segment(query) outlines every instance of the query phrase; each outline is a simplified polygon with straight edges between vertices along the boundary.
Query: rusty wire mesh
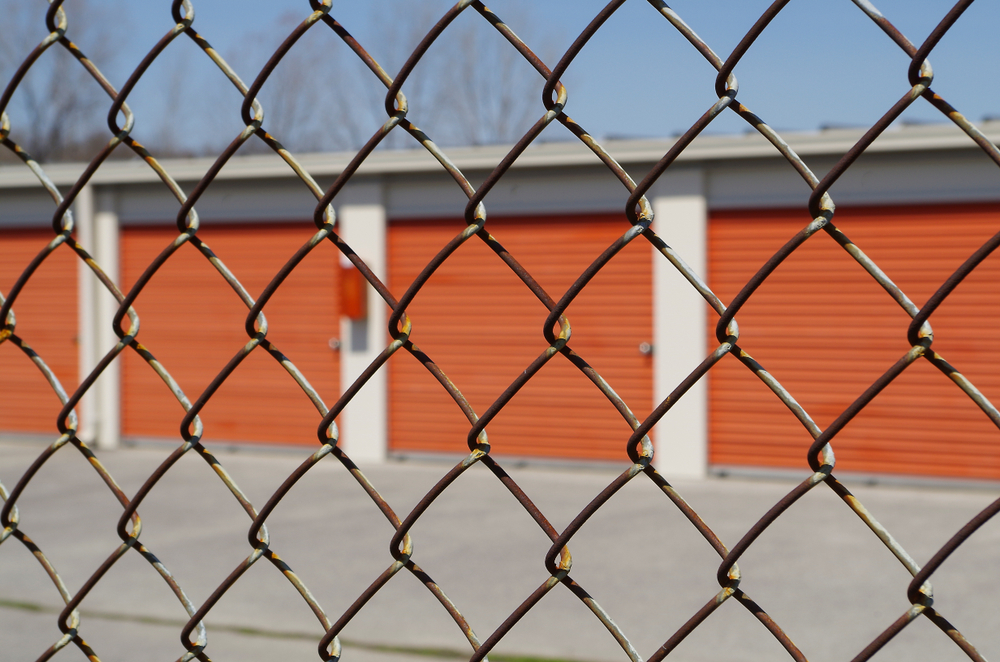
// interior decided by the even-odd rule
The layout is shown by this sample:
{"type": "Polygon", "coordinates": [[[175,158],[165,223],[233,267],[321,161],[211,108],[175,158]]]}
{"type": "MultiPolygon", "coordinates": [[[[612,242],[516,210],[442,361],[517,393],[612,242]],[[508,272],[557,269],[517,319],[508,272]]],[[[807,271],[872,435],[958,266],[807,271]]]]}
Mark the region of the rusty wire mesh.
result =
{"type": "Polygon", "coordinates": [[[336,19],[331,0],[310,0],[310,11],[248,85],[197,31],[192,0],[175,0],[170,8],[175,24],[150,51],[119,91],[73,43],[72,2],[53,1],[44,19],[51,33],[23,62],[0,96],[1,112],[39,56],[49,48],[66,49],[112,99],[108,117],[113,135],[65,196],[51,183],[43,168],[13,140],[7,113],[2,114],[1,141],[31,169],[55,201],[51,240],[25,268],[14,286],[2,295],[0,343],[17,347],[41,371],[63,404],[57,423],[60,435],[9,489],[0,484],[2,543],[24,545],[40,562],[66,605],[56,620],[63,635],[38,657],[46,660],[69,645],[98,660],[88,643],[79,607],[121,557],[136,552],[165,580],[189,618],[180,635],[187,650],[178,658],[208,660],[212,645],[202,621],[251,566],[264,559],[281,572],[300,594],[326,632],[317,643],[321,660],[341,657],[340,632],[399,571],[410,573],[426,586],[468,640],[471,661],[482,660],[549,591],[566,590],[583,602],[631,661],[644,659],[630,642],[628,623],[619,625],[572,576],[569,545],[586,521],[631,480],[649,481],[676,507],[718,555],[718,593],[704,596],[705,604],[645,659],[662,660],[728,599],[746,608],[796,661],[807,657],[758,603],[740,587],[739,559],[790,506],[814,488],[829,489],[860,518],[913,577],[905,593],[909,607],[854,658],[867,660],[917,618],[926,617],[972,660],[984,658],[933,604],[931,578],[949,556],[1000,509],[999,499],[968,520],[922,567],[834,475],[836,435],[884,388],[918,360],[927,360],[960,388],[999,427],[1000,413],[960,372],[934,350],[930,318],[959,283],[1000,244],[1000,233],[992,237],[964,262],[920,308],[835,226],[835,206],[828,190],[905,109],[915,103],[929,103],[963,131],[998,166],[1000,150],[931,87],[933,77],[927,56],[973,0],[958,1],[923,43],[915,45],[867,0],[854,2],[911,60],[906,76],[910,88],[827,173],[814,173],[772,128],[739,101],[734,68],[789,0],[774,1],[728,57],[720,57],[662,0],[647,2],[718,71],[714,87],[719,98],[640,179],[627,172],[587,131],[563,112],[566,92],[559,80],[581,49],[626,0],[612,0],[553,66],[542,61],[501,19],[477,0],[461,0],[429,31],[394,78],[387,73],[336,19]],[[739,345],[738,313],[775,268],[813,235],[822,232],[832,237],[911,318],[907,333],[910,349],[827,427],[822,430],[789,392],[739,345]],[[732,301],[723,302],[650,227],[654,216],[645,194],[701,132],[725,111],[733,111],[764,137],[811,189],[807,204],[812,220],[763,265],[732,301]],[[649,433],[679,399],[729,353],[765,383],[815,439],[803,456],[811,473],[731,545],[724,542],[668,481],[669,467],[658,470],[649,433]],[[639,420],[605,380],[572,347],[566,310],[588,283],[626,244],[648,241],[717,312],[716,336],[719,343],[645,420],[639,420]],[[590,149],[624,187],[622,200],[630,225],[563,293],[546,291],[488,229],[489,194],[524,150],[552,123],[558,123],[590,149]],[[511,399],[547,362],[566,360],[580,369],[611,402],[635,432],[620,443],[628,466],[562,530],[557,530],[491,453],[486,428],[511,399]],[[449,24],[462,12],[476,13],[496,30],[539,73],[545,112],[478,187],[470,183],[429,136],[409,120],[405,89],[410,74],[434,41],[447,38],[449,24]],[[480,240],[493,250],[550,313],[539,324],[546,348],[485,411],[476,412],[434,361],[411,345],[407,308],[426,281],[459,246],[480,240]],[[464,472],[477,463],[485,466],[519,503],[552,542],[543,562],[551,575],[492,632],[478,634],[441,587],[413,561],[410,531],[428,508],[464,472]],[[338,445],[336,417],[364,384],[397,352],[409,353],[426,367],[469,419],[468,456],[446,473],[409,514],[399,516],[338,445]],[[406,132],[429,151],[467,196],[464,228],[433,258],[405,291],[393,293],[337,233],[332,203],[364,161],[391,132],[406,132]],[[272,72],[304,33],[328,29],[347,45],[385,87],[386,120],[325,191],[266,128],[265,110],[255,98],[272,72]],[[391,343],[335,403],[325,403],[298,368],[268,339],[267,304],[289,274],[315,247],[329,240],[358,268],[389,308],[391,343]],[[345,466],[395,529],[388,566],[344,613],[327,613],[306,586],[270,545],[265,522],[297,482],[326,457],[345,466]],[[276,152],[315,195],[315,233],[254,298],[199,237],[198,201],[224,166],[248,142],[258,138],[276,152]],[[278,361],[319,412],[318,446],[263,504],[253,504],[203,443],[199,412],[251,352],[266,352],[278,361]],[[175,39],[191,39],[244,96],[241,112],[245,126],[191,191],[184,191],[151,153],[129,135],[134,121],[126,101],[149,67],[175,39]],[[156,348],[142,346],[138,312],[131,306],[151,278],[185,243],[194,246],[241,298],[248,311],[244,327],[249,340],[203,392],[188,395],[155,358],[156,348]],[[206,461],[250,518],[248,555],[202,604],[194,604],[169,571],[143,542],[139,512],[146,497],[182,456],[192,451],[206,461]],[[181,427],[182,441],[133,495],[125,494],[92,450],[77,437],[76,406],[100,374],[124,352],[134,352],[168,385],[186,412],[181,427]],[[136,152],[178,201],[177,235],[128,291],[121,291],[76,239],[70,208],[78,194],[115,149],[136,152]],[[112,324],[120,341],[70,393],[16,330],[17,297],[42,263],[57,251],[71,251],[86,264],[120,303],[112,324]],[[74,594],[69,591],[44,550],[32,541],[17,502],[43,465],[57,453],[80,453],[123,507],[117,528],[120,544],[74,594]]]}

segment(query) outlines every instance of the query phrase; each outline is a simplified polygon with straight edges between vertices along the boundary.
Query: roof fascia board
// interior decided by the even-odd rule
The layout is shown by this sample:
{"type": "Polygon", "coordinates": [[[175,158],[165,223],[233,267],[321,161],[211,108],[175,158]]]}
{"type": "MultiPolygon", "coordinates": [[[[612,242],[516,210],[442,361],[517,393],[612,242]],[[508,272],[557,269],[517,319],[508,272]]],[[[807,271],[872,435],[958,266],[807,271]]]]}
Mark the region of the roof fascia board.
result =
{"type": "MultiPolygon", "coordinates": [[[[952,124],[908,125],[884,133],[868,148],[867,153],[895,153],[919,151],[974,150],[979,148],[952,124]]],[[[702,136],[680,154],[679,162],[706,162],[781,158],[775,148],[756,132],[740,135],[702,136]]],[[[540,143],[528,148],[514,164],[514,168],[579,167],[599,165],[596,156],[578,141],[540,143]]],[[[372,175],[440,172],[442,167],[427,151],[419,149],[375,152],[358,169],[357,175],[372,175]]],[[[865,132],[860,129],[829,129],[811,133],[789,133],[783,136],[799,156],[841,155],[853,147],[865,132]]],[[[216,177],[223,180],[291,178],[297,177],[290,167],[274,154],[233,158],[216,177]]],[[[620,164],[655,163],[669,150],[673,140],[648,139],[644,140],[608,140],[602,145],[620,164]]],[[[133,160],[106,162],[93,176],[91,183],[98,185],[115,185],[155,182],[160,179],[154,171],[133,160]]],[[[451,147],[445,153],[458,168],[467,172],[492,170],[509,150],[509,146],[451,147]]],[[[347,166],[354,152],[304,154],[296,159],[314,177],[334,177],[347,166]]],[[[198,181],[215,160],[207,158],[163,159],[160,164],[178,182],[198,181]]],[[[38,186],[38,180],[30,170],[20,165],[0,166],[0,188],[21,188],[38,186]]],[[[74,184],[86,166],[78,162],[44,165],[45,172],[57,186],[66,187],[74,184]]],[[[994,144],[1000,142],[1000,121],[982,122],[979,127],[994,144]]]]}

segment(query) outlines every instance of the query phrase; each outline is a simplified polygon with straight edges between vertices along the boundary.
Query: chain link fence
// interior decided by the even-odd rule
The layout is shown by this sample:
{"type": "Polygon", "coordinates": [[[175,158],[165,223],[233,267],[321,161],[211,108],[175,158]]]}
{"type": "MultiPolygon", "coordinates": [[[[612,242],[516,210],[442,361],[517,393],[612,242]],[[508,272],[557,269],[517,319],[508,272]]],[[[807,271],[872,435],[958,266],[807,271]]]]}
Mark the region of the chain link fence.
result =
{"type": "Polygon", "coordinates": [[[854,3],[910,60],[907,91],[828,172],[815,173],[763,119],[741,103],[734,69],[789,1],[774,1],[728,57],[720,56],[662,0],[647,1],[717,72],[715,88],[718,98],[641,179],[626,171],[597,140],[563,111],[567,93],[560,80],[579,52],[626,0],[613,0],[596,16],[556,63],[544,63],[513,29],[478,0],[461,0],[427,33],[395,77],[390,75],[337,19],[332,0],[310,0],[310,10],[249,84],[211,47],[210,36],[199,34],[192,0],[175,0],[170,7],[175,23],[117,90],[73,42],[73,3],[53,0],[44,18],[50,34],[23,61],[0,95],[0,111],[5,110],[21,82],[47,49],[65,49],[112,99],[108,119],[112,136],[65,195],[52,184],[43,167],[13,139],[17,132],[4,112],[0,129],[3,144],[31,170],[55,202],[51,237],[9,290],[0,294],[3,351],[20,351],[44,376],[63,405],[57,421],[58,437],[11,486],[0,485],[2,544],[25,546],[42,566],[65,604],[57,619],[61,636],[38,659],[49,659],[68,646],[97,661],[102,653],[88,645],[80,605],[124,556],[138,554],[169,587],[189,618],[179,634],[186,649],[179,660],[210,660],[211,639],[204,623],[219,601],[259,562],[273,565],[289,581],[324,629],[316,645],[321,660],[340,658],[342,630],[396,574],[409,573],[423,584],[469,642],[469,661],[483,660],[550,591],[569,591],[620,646],[623,660],[662,660],[728,600],[745,608],[795,661],[807,656],[741,585],[740,557],[794,504],[812,490],[829,490],[860,518],[913,578],[906,590],[907,609],[854,657],[867,660],[917,619],[926,618],[972,660],[984,658],[935,605],[930,580],[950,555],[1000,510],[1000,499],[957,527],[954,535],[921,566],[834,474],[837,434],[881,391],[915,363],[925,359],[953,382],[999,427],[1000,413],[961,372],[933,349],[932,316],[958,284],[1000,244],[998,233],[967,258],[922,307],[917,305],[837,227],[831,187],[911,104],[930,104],[1000,166],[1000,150],[931,87],[934,77],[927,57],[973,0],[957,2],[923,43],[914,44],[867,0],[854,3]],[[910,349],[827,427],[822,429],[787,390],[739,345],[738,313],[777,267],[815,234],[826,233],[879,284],[911,319],[907,333],[910,349]],[[693,141],[723,113],[736,112],[809,186],[808,209],[811,220],[762,266],[732,301],[724,302],[651,227],[653,216],[646,194],[693,141]],[[725,542],[670,482],[669,467],[658,467],[649,434],[669,410],[726,355],[732,355],[768,386],[815,440],[801,456],[809,474],[736,541],[725,542]],[[567,309],[602,268],[632,242],[649,242],[718,313],[715,334],[718,344],[649,416],[641,421],[584,357],[573,350],[567,309]],[[645,659],[630,641],[629,623],[617,623],[573,576],[569,546],[587,521],[630,481],[649,481],[718,555],[717,590],[645,659]],[[563,292],[547,291],[491,233],[487,215],[490,193],[524,151],[552,124],[559,124],[594,153],[624,188],[622,200],[630,226],[563,292]],[[539,323],[546,347],[486,410],[476,412],[441,367],[411,343],[407,309],[430,277],[464,242],[484,242],[550,312],[539,323]],[[486,429],[514,396],[550,361],[570,361],[614,406],[634,432],[620,446],[626,468],[560,531],[491,452],[486,429]],[[463,12],[489,23],[538,73],[545,112],[478,186],[471,183],[434,141],[408,118],[407,80],[433,43],[449,39],[448,26],[463,12]],[[428,509],[466,470],[481,464],[513,496],[551,543],[543,561],[550,575],[493,632],[477,632],[442,587],[414,561],[411,531],[428,509]],[[465,226],[428,263],[404,291],[392,291],[336,232],[333,203],[358,169],[388,135],[407,133],[433,156],[466,195],[465,226]],[[337,416],[365,384],[397,353],[409,353],[432,374],[468,419],[468,456],[445,473],[410,512],[399,515],[338,444],[337,416]],[[256,98],[274,70],[306,32],[331,30],[385,87],[385,121],[325,190],[267,128],[265,110],[256,98]],[[336,402],[326,402],[268,335],[267,304],[296,266],[323,242],[330,242],[355,266],[388,307],[391,342],[336,402]],[[278,504],[321,462],[337,462],[344,466],[393,527],[387,566],[343,613],[328,613],[289,565],[272,548],[266,524],[278,504]],[[291,168],[315,196],[314,233],[255,298],[199,236],[198,202],[224,166],[250,141],[262,141],[291,168]],[[274,357],[319,413],[318,446],[264,503],[253,503],[205,444],[199,414],[242,362],[254,351],[274,357]],[[134,118],[126,101],[147,70],[175,40],[190,39],[244,97],[240,112],[245,125],[193,189],[185,191],[150,151],[131,137],[134,118]],[[201,393],[189,393],[156,358],[156,347],[144,347],[134,302],[159,269],[186,243],[197,249],[245,303],[247,342],[201,393]],[[203,603],[196,604],[143,539],[139,514],[148,495],[186,453],[203,458],[250,518],[247,556],[203,603]],[[133,352],[164,381],[186,412],[180,428],[183,440],[133,494],[126,494],[92,449],[78,438],[77,406],[101,374],[125,352],[133,352]],[[77,238],[70,209],[83,188],[115,150],[133,150],[177,200],[177,234],[127,292],[111,279],[77,238]],[[120,341],[79,385],[64,386],[16,326],[17,299],[41,265],[58,251],[71,252],[88,267],[120,304],[111,324],[120,341]],[[55,454],[79,453],[123,508],[116,529],[120,544],[75,592],[70,591],[46,552],[30,535],[31,514],[17,509],[20,497],[55,454]]]}

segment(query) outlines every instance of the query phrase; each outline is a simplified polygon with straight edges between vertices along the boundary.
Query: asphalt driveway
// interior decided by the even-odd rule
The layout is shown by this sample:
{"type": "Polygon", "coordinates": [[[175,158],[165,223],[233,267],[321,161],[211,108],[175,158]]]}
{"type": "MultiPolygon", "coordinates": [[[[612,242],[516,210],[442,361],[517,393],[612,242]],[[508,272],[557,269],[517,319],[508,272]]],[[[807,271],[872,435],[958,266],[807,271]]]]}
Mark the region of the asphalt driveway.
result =
{"type": "MultiPolygon", "coordinates": [[[[765,531],[741,559],[742,588],[764,608],[812,661],[850,660],[909,607],[905,591],[911,576],[873,533],[832,491],[820,484],[765,531]]],[[[619,625],[645,660],[718,591],[719,557],[665,496],[641,474],[605,505],[571,540],[572,576],[619,625]]],[[[489,471],[475,465],[444,492],[412,529],[413,558],[453,601],[482,641],[549,576],[543,562],[550,541],[489,471]]],[[[326,458],[300,481],[267,519],[272,549],[294,570],[334,621],[393,562],[389,546],[394,529],[354,479],[334,458],[326,458]]],[[[253,552],[246,535],[251,520],[209,466],[189,452],[166,475],[141,505],[142,541],[171,572],[197,607],[253,552]]],[[[19,499],[20,528],[46,553],[72,594],[120,544],[115,529],[122,508],[83,456],[68,446],[47,462],[19,499]]],[[[158,573],[139,554],[129,550],[82,602],[80,632],[102,660],[176,660],[185,653],[178,634],[188,615],[158,573]]],[[[317,642],[325,631],[292,584],[266,559],[255,563],[207,615],[208,653],[213,660],[317,660],[317,642]]],[[[471,649],[460,629],[421,582],[405,569],[394,576],[342,630],[343,659],[363,662],[468,657],[471,649]]],[[[846,479],[848,487],[918,562],[924,562],[964,523],[997,497],[998,489],[871,485],[846,479]]],[[[989,590],[1000,572],[1000,522],[990,521],[934,575],[935,605],[987,658],[1000,658],[1000,614],[989,590]]],[[[34,660],[60,637],[56,619],[63,601],[36,558],[14,537],[0,545],[0,660],[34,660]]],[[[581,660],[627,660],[627,655],[585,604],[558,584],[499,642],[495,655],[581,660]]],[[[727,545],[732,546],[796,481],[714,477],[674,485],[727,545]]],[[[748,611],[730,599],[713,614],[667,659],[697,661],[790,659],[778,643],[748,611]]],[[[559,531],[624,468],[508,466],[511,475],[559,531]]],[[[217,457],[258,509],[309,452],[219,451],[217,457]]],[[[442,462],[396,461],[361,469],[402,518],[451,466],[442,462]]],[[[877,656],[886,660],[959,660],[965,655],[927,619],[919,618],[877,656]]],[[[167,446],[132,448],[100,454],[100,459],[129,496],[172,450],[167,446]]],[[[9,492],[43,447],[35,442],[0,442],[0,480],[9,492]]],[[[85,659],[73,646],[57,654],[56,660],[85,659]]]]}

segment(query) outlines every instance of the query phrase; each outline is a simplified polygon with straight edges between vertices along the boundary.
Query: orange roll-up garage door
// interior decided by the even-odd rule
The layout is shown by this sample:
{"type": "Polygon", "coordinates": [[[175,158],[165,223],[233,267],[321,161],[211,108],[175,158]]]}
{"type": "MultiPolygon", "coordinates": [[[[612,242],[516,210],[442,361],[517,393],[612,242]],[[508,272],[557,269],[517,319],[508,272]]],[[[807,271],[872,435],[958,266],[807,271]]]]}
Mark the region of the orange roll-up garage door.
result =
{"type": "MultiPolygon", "coordinates": [[[[77,283],[78,257],[64,244],[56,249],[37,270],[12,306],[16,317],[15,333],[38,354],[55,374],[69,395],[77,387],[78,357],[76,337],[78,332],[77,283]]],[[[3,395],[0,399],[0,432],[58,433],[56,419],[63,406],[43,375],[29,357],[11,342],[4,342],[0,347],[0,373],[4,382],[3,395]]],[[[54,237],[51,229],[4,229],[0,238],[0,292],[7,295],[25,267],[54,237]]]]}
{"type": "MultiPolygon", "coordinates": [[[[820,231],[775,271],[737,316],[741,333],[740,345],[780,381],[823,429],[910,348],[905,336],[910,317],[825,233],[820,231]]],[[[927,361],[920,359],[876,397],[833,441],[838,470],[1000,479],[1000,432],[958,387],[927,361]]],[[[927,206],[838,208],[834,221],[919,307],[979,245],[1000,229],[1000,208],[996,205],[927,206]]],[[[766,387],[733,357],[725,357],[710,378],[710,460],[713,464],[804,467],[811,437],[766,387]]],[[[1000,321],[1000,255],[987,258],[930,319],[935,337],[933,348],[972,381],[994,403],[1000,402],[1000,348],[991,341],[1000,321]]],[[[803,211],[715,212],[710,218],[710,285],[727,303],[767,258],[810,220],[803,211]]]]}
{"type": "MultiPolygon", "coordinates": [[[[243,327],[247,309],[232,289],[194,246],[184,245],[171,257],[145,288],[134,304],[142,322],[138,338],[177,380],[192,403],[248,339],[243,327]]],[[[340,255],[328,241],[316,247],[291,274],[264,309],[269,325],[268,338],[299,368],[329,406],[339,396],[339,355],[328,347],[330,337],[340,336],[336,281],[340,255]]],[[[205,427],[204,440],[310,444],[317,443],[316,429],[322,418],[299,387],[273,357],[259,347],[250,354],[210,400],[201,415],[205,427]]],[[[198,234],[243,284],[252,297],[258,297],[273,276],[316,229],[311,223],[205,226],[198,234]]],[[[180,439],[179,428],[184,411],[159,377],[132,350],[126,352],[123,374],[123,433],[126,437],[180,439]]],[[[122,273],[125,286],[130,287],[156,255],[178,235],[175,227],[126,227],[122,234],[122,273]]]]}
{"type": "MultiPolygon", "coordinates": [[[[439,268],[408,309],[413,323],[411,341],[436,362],[481,414],[547,346],[541,330],[548,311],[484,243],[474,236],[439,268]]],[[[629,426],[592,382],[562,356],[554,356],[486,429],[494,454],[582,459],[625,460],[629,426]]],[[[652,358],[639,352],[639,345],[652,339],[651,247],[639,237],[599,273],[567,311],[572,328],[570,346],[591,363],[641,419],[652,407],[652,358]]],[[[490,219],[487,228],[556,300],[597,256],[629,227],[623,216],[587,216],[490,219]]],[[[390,448],[394,451],[467,452],[466,438],[470,426],[463,414],[429,372],[410,355],[401,351],[390,360],[390,448]]],[[[393,221],[389,227],[390,288],[399,297],[428,261],[465,225],[460,219],[393,221]]]]}

